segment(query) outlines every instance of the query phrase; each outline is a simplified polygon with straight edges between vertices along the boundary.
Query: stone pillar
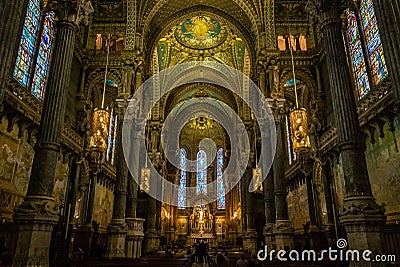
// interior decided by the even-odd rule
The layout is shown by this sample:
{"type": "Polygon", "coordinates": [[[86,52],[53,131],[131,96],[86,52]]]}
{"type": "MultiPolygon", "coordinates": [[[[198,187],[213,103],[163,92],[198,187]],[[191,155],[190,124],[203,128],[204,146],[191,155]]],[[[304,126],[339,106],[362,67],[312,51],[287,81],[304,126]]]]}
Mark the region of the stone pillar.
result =
{"type": "Polygon", "coordinates": [[[128,227],[127,242],[126,244],[127,258],[140,258],[141,256],[142,246],[142,242],[144,237],[143,228],[143,224],[145,220],[140,218],[126,218],[126,220],[128,227]]]}
{"type": "MultiPolygon", "coordinates": [[[[275,247],[274,242],[274,237],[273,230],[276,220],[275,221],[276,212],[275,208],[274,189],[273,170],[271,169],[263,183],[264,196],[265,210],[266,224],[263,230],[263,232],[265,239],[265,243],[268,247],[268,248],[272,249],[275,247]]],[[[264,143],[263,146],[267,147],[264,143]]]]}
{"type": "Polygon", "coordinates": [[[100,167],[101,153],[100,151],[91,151],[90,156],[90,161],[89,186],[87,196],[87,205],[85,217],[85,222],[84,220],[85,226],[91,228],[92,222],[92,218],[94,206],[94,201],[96,185],[98,180],[98,175],[100,167]]]}
{"type": "MultiPolygon", "coordinates": [[[[386,219],[384,207],[377,205],[373,196],[369,180],[366,162],[364,152],[364,145],[359,124],[351,78],[342,38],[341,23],[340,16],[342,12],[340,5],[341,1],[337,0],[314,0],[315,7],[321,24],[321,28],[324,38],[326,57],[333,103],[333,108],[337,127],[338,141],[338,149],[342,158],[346,195],[344,201],[344,208],[339,219],[347,234],[349,249],[370,250],[379,253],[383,253],[384,245],[383,229],[386,219]]],[[[372,264],[372,262],[351,262],[349,266],[378,266],[372,264]]]]}
{"type": "Polygon", "coordinates": [[[322,166],[322,174],[324,193],[326,205],[327,214],[328,222],[325,228],[326,229],[326,233],[328,240],[329,244],[333,240],[337,238],[337,233],[335,215],[334,205],[332,197],[331,183],[332,179],[330,162],[328,161],[323,163],[322,166]]]}
{"type": "Polygon", "coordinates": [[[255,229],[254,214],[254,204],[252,200],[253,198],[252,194],[249,190],[249,186],[251,182],[252,178],[252,167],[248,165],[243,176],[244,183],[243,185],[246,197],[246,207],[245,212],[246,226],[247,226],[245,234],[243,238],[243,248],[247,249],[252,253],[256,253],[257,247],[257,239],[258,235],[255,229]]]}
{"type": "MultiPolygon", "coordinates": [[[[52,194],[60,148],[61,134],[65,112],[67,90],[69,83],[72,64],[75,36],[81,21],[86,19],[93,10],[89,1],[59,1],[52,5],[58,15],[56,39],[49,74],[49,78],[45,95],[39,131],[39,136],[35,151],[28,191],[23,203],[16,208],[14,220],[18,226],[17,242],[13,266],[49,266],[49,250],[52,231],[54,226],[57,222],[59,212],[55,206],[52,194]]],[[[10,29],[16,27],[10,25],[10,29]]]]}
{"type": "Polygon", "coordinates": [[[331,173],[330,166],[327,161],[327,163],[323,164],[322,167],[323,182],[324,188],[324,192],[326,204],[328,221],[328,224],[333,224],[335,219],[334,218],[334,213],[332,196],[331,185],[332,178],[331,173]]]}
{"type": "Polygon", "coordinates": [[[275,238],[276,249],[293,248],[293,239],[294,231],[291,222],[289,218],[287,200],[287,192],[285,174],[286,163],[288,158],[287,154],[287,150],[285,128],[285,99],[275,99],[270,102],[271,108],[274,113],[276,128],[276,137],[277,139],[276,152],[273,164],[274,191],[276,211],[276,222],[273,231],[275,238]]]}
{"type": "Polygon", "coordinates": [[[398,1],[388,0],[374,0],[373,2],[374,4],[376,17],[379,29],[383,47],[386,62],[396,103],[396,108],[400,111],[400,72],[399,74],[400,64],[399,60],[400,56],[400,32],[399,27],[393,27],[393,25],[400,25],[400,5],[398,1]]]}
{"type": "Polygon", "coordinates": [[[239,182],[240,182],[240,193],[239,191],[241,198],[241,219],[240,217],[242,224],[242,238],[244,237],[247,231],[247,220],[246,216],[247,212],[247,197],[246,190],[249,190],[246,187],[245,179],[242,178],[239,182]]]}
{"type": "Polygon", "coordinates": [[[9,75],[11,75],[13,70],[12,65],[14,63],[20,42],[20,38],[27,8],[28,0],[22,0],[20,1],[2,1],[0,12],[1,12],[0,23],[1,27],[0,28],[0,117],[2,116],[4,107],[3,106],[3,100],[6,87],[6,83],[9,75]]]}
{"type": "Polygon", "coordinates": [[[69,242],[68,247],[68,252],[65,252],[68,258],[72,259],[74,251],[74,242],[76,230],[75,225],[75,217],[74,217],[76,206],[76,201],[77,195],[79,188],[79,181],[81,172],[81,168],[82,160],[76,160],[74,166],[75,166],[74,170],[74,174],[71,176],[72,182],[71,180],[71,185],[69,201],[70,202],[69,206],[68,233],[68,238],[69,242]]]}
{"type": "Polygon", "coordinates": [[[157,249],[158,249],[159,245],[160,238],[157,233],[156,226],[157,203],[157,200],[152,197],[149,197],[148,215],[148,219],[147,230],[145,234],[146,238],[146,251],[153,251],[157,249]]]}
{"type": "Polygon", "coordinates": [[[303,171],[306,181],[307,193],[308,207],[310,218],[310,227],[306,234],[309,241],[309,248],[319,252],[322,248],[323,244],[323,236],[318,224],[317,212],[316,207],[316,192],[315,187],[313,181],[313,162],[314,161],[310,160],[304,164],[303,171]]]}
{"type": "Polygon", "coordinates": [[[116,141],[117,145],[116,150],[116,156],[117,170],[115,187],[114,192],[114,198],[113,213],[111,222],[107,229],[109,238],[108,243],[108,258],[117,258],[126,257],[125,250],[125,241],[127,233],[127,225],[125,221],[125,217],[127,197],[128,168],[126,164],[125,157],[123,151],[122,136],[123,122],[126,106],[123,100],[119,102],[117,99],[118,104],[118,108],[116,109],[118,118],[117,137],[116,141]]]}

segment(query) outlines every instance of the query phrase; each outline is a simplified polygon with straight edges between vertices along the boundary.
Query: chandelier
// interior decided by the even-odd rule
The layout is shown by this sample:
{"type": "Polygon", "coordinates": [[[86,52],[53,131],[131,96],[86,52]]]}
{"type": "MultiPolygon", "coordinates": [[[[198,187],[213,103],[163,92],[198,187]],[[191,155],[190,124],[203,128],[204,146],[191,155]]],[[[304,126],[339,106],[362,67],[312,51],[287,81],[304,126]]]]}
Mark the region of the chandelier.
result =
{"type": "Polygon", "coordinates": [[[295,72],[295,68],[292,43],[290,31],[289,29],[289,34],[290,44],[289,44],[291,56],[293,77],[294,85],[294,91],[296,104],[296,108],[290,112],[290,119],[292,134],[292,142],[293,148],[296,153],[301,153],[309,151],[311,147],[310,142],[308,129],[308,125],[307,112],[305,108],[299,108],[298,98],[297,93],[297,84],[295,72]]]}
{"type": "Polygon", "coordinates": [[[254,145],[255,161],[256,165],[255,168],[252,169],[253,185],[253,192],[258,193],[262,193],[263,189],[262,180],[262,170],[259,166],[257,155],[257,146],[256,125],[254,113],[251,113],[251,116],[254,121],[253,129],[254,131],[254,145]]]}
{"type": "Polygon", "coordinates": [[[96,149],[104,153],[107,151],[110,119],[110,114],[108,110],[104,108],[105,97],[107,82],[107,78],[109,59],[110,48],[111,42],[110,43],[111,35],[109,34],[106,42],[107,50],[106,65],[104,81],[102,97],[101,108],[94,109],[93,116],[93,134],[91,140],[90,146],[92,149],[96,149]]]}
{"type": "MultiPolygon", "coordinates": [[[[148,157],[147,153],[146,153],[145,157],[145,167],[141,169],[141,179],[140,188],[141,192],[146,192],[147,194],[150,190],[150,176],[151,172],[149,167],[148,169],[148,157]]],[[[148,151],[150,141],[148,141],[147,145],[146,146],[146,152],[148,151]]],[[[150,140],[149,136],[149,132],[151,131],[148,131],[147,141],[148,140],[150,140]]]]}

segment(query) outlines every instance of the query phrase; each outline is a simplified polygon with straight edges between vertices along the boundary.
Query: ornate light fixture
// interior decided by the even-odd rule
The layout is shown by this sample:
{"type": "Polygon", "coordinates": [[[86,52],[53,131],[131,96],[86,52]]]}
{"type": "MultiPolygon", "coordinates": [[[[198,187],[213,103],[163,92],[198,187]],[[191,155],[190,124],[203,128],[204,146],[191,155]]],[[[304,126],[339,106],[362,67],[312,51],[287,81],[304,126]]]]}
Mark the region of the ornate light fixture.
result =
{"type": "Polygon", "coordinates": [[[107,48],[107,54],[105,74],[104,81],[101,108],[94,109],[93,116],[93,134],[91,139],[90,146],[92,149],[96,149],[102,152],[107,152],[108,141],[107,143],[109,132],[110,115],[109,111],[104,108],[105,96],[107,84],[107,77],[109,60],[110,46],[109,42],[111,38],[110,33],[106,42],[107,48]]]}
{"type": "MultiPolygon", "coordinates": [[[[150,173],[150,168],[148,168],[148,156],[146,153],[145,166],[145,167],[141,169],[141,179],[140,188],[141,192],[146,192],[147,194],[150,190],[150,177],[151,171],[150,173]]],[[[148,150],[148,145],[147,143],[146,150],[147,152],[148,150]]],[[[149,141],[149,138],[148,139],[149,141]]]]}
{"type": "Polygon", "coordinates": [[[141,181],[140,188],[142,192],[146,192],[146,193],[150,191],[150,169],[146,167],[141,169],[141,181]]]}
{"type": "Polygon", "coordinates": [[[293,148],[296,153],[300,153],[309,151],[311,147],[310,142],[308,130],[308,124],[307,113],[305,108],[299,108],[298,98],[297,93],[297,84],[295,72],[294,58],[293,53],[293,48],[292,46],[290,30],[289,29],[289,34],[290,44],[289,44],[291,56],[293,77],[294,85],[294,91],[296,104],[296,108],[290,112],[290,120],[292,132],[292,138],[293,148]]]}
{"type": "MultiPolygon", "coordinates": [[[[258,164],[257,151],[257,145],[256,130],[256,126],[255,120],[254,123],[254,151],[255,155],[256,167],[252,169],[253,185],[253,191],[256,193],[262,193],[263,189],[262,182],[262,170],[259,166],[258,164]]],[[[254,113],[251,113],[251,116],[253,120],[255,119],[254,113]]]]}

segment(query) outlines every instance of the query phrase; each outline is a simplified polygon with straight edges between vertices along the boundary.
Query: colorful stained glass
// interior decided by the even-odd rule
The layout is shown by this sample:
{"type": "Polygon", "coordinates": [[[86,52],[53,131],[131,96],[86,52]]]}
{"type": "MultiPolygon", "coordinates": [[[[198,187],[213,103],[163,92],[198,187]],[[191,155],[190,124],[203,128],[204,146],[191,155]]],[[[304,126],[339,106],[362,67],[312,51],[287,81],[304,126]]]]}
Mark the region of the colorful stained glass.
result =
{"type": "Polygon", "coordinates": [[[360,15],[362,27],[365,36],[368,54],[373,80],[373,84],[376,85],[385,78],[387,77],[388,73],[383,52],[383,49],[380,36],[375,14],[374,8],[372,0],[362,0],[360,7],[360,15]]]}
{"type": "Polygon", "coordinates": [[[206,158],[206,153],[202,150],[200,150],[197,155],[197,183],[196,190],[197,194],[206,194],[207,192],[207,186],[206,188],[207,182],[207,177],[206,158]]]}
{"type": "Polygon", "coordinates": [[[113,139],[113,131],[114,121],[115,119],[113,115],[114,115],[113,108],[111,111],[111,116],[109,127],[109,129],[108,134],[109,132],[107,143],[108,143],[107,145],[106,160],[109,161],[111,157],[110,157],[112,149],[113,139]]]}
{"type": "Polygon", "coordinates": [[[55,14],[52,12],[47,12],[44,19],[44,23],[38,55],[35,70],[31,92],[35,96],[40,100],[44,98],[46,79],[47,81],[47,75],[49,66],[50,56],[53,47],[55,30],[54,23],[55,14]]]}
{"type": "Polygon", "coordinates": [[[225,209],[225,190],[224,181],[222,176],[223,172],[222,172],[224,165],[224,159],[223,150],[224,149],[220,148],[217,153],[217,208],[220,209],[225,209]]]}
{"type": "Polygon", "coordinates": [[[296,152],[294,152],[292,144],[292,140],[291,133],[292,133],[291,126],[289,121],[289,117],[287,115],[286,118],[286,130],[287,148],[289,160],[289,165],[291,165],[297,158],[296,152]]]}
{"type": "Polygon", "coordinates": [[[352,10],[346,9],[345,13],[347,17],[347,21],[348,25],[347,30],[347,42],[348,40],[350,58],[352,63],[352,68],[354,76],[356,87],[358,99],[363,98],[370,90],[370,86],[368,77],[366,69],[366,65],[361,43],[360,38],[360,34],[358,29],[357,22],[356,14],[352,10]]]}
{"type": "Polygon", "coordinates": [[[180,170],[181,168],[180,182],[178,190],[178,208],[180,209],[184,209],[186,206],[186,153],[185,149],[182,148],[180,151],[180,170]]]}
{"type": "Polygon", "coordinates": [[[40,0],[29,0],[21,39],[17,57],[16,64],[14,71],[14,76],[16,80],[26,87],[28,86],[30,70],[32,63],[35,51],[35,45],[37,34],[39,27],[40,18],[41,14],[40,9],[40,0]]]}
{"type": "Polygon", "coordinates": [[[106,155],[106,160],[111,162],[111,164],[114,164],[115,152],[116,138],[117,130],[116,132],[118,121],[116,115],[115,117],[114,109],[111,109],[111,119],[108,132],[109,134],[108,139],[108,143],[106,155]]]}

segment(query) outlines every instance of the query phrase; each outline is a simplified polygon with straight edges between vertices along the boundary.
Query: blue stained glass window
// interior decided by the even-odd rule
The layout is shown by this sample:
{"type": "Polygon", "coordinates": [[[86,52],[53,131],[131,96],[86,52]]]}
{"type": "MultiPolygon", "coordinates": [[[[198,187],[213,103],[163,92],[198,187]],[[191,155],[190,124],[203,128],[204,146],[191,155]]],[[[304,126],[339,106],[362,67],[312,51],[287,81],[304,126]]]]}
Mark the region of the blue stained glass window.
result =
{"type": "Polygon", "coordinates": [[[14,71],[14,76],[16,80],[26,87],[28,86],[30,70],[32,63],[35,51],[35,45],[37,34],[39,27],[41,13],[40,10],[40,0],[29,0],[24,23],[23,30],[17,57],[16,64],[14,71]]]}
{"type": "Polygon", "coordinates": [[[186,206],[186,153],[185,149],[182,148],[180,151],[180,167],[181,171],[180,180],[178,191],[178,208],[180,209],[184,209],[186,206]]]}
{"type": "Polygon", "coordinates": [[[111,155],[111,164],[114,165],[115,161],[116,142],[117,136],[117,130],[116,130],[118,126],[118,117],[116,117],[115,120],[114,130],[113,135],[113,139],[111,155]]]}
{"type": "Polygon", "coordinates": [[[52,12],[47,12],[44,19],[44,24],[40,42],[36,65],[35,70],[31,92],[35,96],[40,100],[44,98],[46,79],[47,81],[47,75],[49,66],[50,56],[52,49],[54,41],[55,30],[54,23],[55,14],[52,12]]]}
{"type": "Polygon", "coordinates": [[[297,156],[293,149],[292,144],[292,134],[291,136],[292,131],[288,116],[285,117],[286,121],[286,130],[287,148],[289,160],[289,165],[291,165],[295,160],[296,162],[297,156]]]}
{"type": "Polygon", "coordinates": [[[366,69],[366,65],[361,43],[360,38],[360,34],[358,29],[357,22],[356,14],[352,10],[346,9],[345,13],[347,17],[348,26],[347,35],[346,34],[349,47],[349,51],[355,82],[356,80],[356,87],[358,99],[363,98],[370,90],[370,86],[368,77],[366,69]]]}
{"type": "Polygon", "coordinates": [[[220,209],[225,209],[225,192],[224,181],[222,176],[223,172],[222,172],[224,165],[224,159],[223,150],[224,149],[220,148],[217,153],[217,201],[217,208],[220,209]]]}
{"type": "Polygon", "coordinates": [[[200,150],[197,155],[197,180],[196,193],[199,194],[206,194],[207,192],[206,183],[207,185],[207,177],[206,158],[206,153],[202,150],[200,150]]]}
{"type": "Polygon", "coordinates": [[[116,116],[115,115],[114,109],[111,109],[110,122],[109,129],[108,142],[107,140],[108,146],[107,144],[106,160],[111,162],[112,165],[114,165],[115,159],[116,138],[118,122],[118,117],[116,116]]]}
{"type": "Polygon", "coordinates": [[[362,27],[365,36],[368,54],[372,75],[374,85],[378,84],[381,81],[386,77],[388,73],[383,52],[383,49],[379,32],[376,19],[375,12],[372,0],[362,0],[360,7],[360,15],[362,27]]]}

